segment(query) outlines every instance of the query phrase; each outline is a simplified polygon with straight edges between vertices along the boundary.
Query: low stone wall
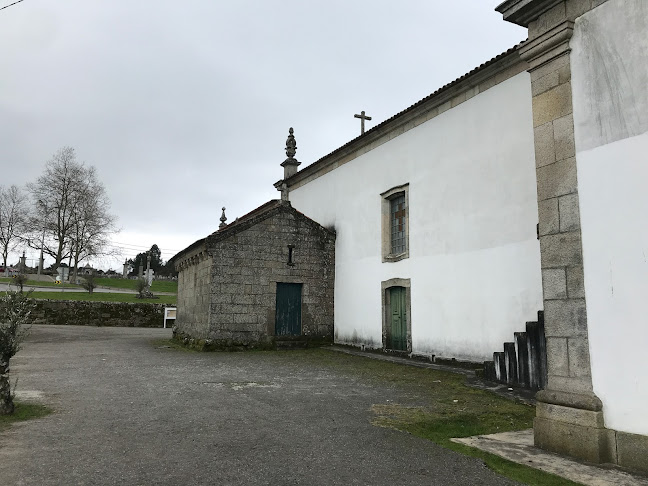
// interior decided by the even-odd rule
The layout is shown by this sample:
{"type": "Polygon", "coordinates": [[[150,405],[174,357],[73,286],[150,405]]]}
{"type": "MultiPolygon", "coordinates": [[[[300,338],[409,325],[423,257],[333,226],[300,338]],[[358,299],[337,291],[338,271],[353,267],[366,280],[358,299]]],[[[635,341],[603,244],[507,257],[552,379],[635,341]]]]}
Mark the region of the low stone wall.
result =
{"type": "MultiPolygon", "coordinates": [[[[123,327],[163,327],[165,305],[156,303],[91,302],[78,301],[36,300],[36,307],[32,314],[33,319],[32,324],[69,325],[123,327]]],[[[168,325],[173,324],[172,320],[168,325]]]]}

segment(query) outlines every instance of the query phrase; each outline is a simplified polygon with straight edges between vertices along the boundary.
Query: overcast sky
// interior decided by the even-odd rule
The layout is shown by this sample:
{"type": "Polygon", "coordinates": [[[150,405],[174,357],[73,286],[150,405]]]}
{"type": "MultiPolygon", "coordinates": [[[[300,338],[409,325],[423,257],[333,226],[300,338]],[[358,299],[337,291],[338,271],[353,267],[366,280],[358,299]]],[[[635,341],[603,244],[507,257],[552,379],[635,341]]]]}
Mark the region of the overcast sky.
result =
{"type": "MultiPolygon", "coordinates": [[[[372,118],[369,129],[527,37],[525,29],[506,23],[494,9],[500,0],[310,0],[306,1],[256,0],[219,1],[207,0],[168,1],[164,0],[25,0],[0,12],[0,185],[23,185],[39,176],[47,160],[62,146],[74,146],[80,160],[96,168],[109,196],[121,231],[112,240],[122,253],[117,259],[94,259],[93,265],[121,270],[121,261],[158,244],[164,260],[218,228],[222,205],[230,222],[278,195],[272,184],[282,178],[285,143],[289,127],[294,127],[301,169],[359,135],[359,121],[352,116],[364,109],[372,118]]],[[[37,258],[37,251],[26,251],[29,258],[37,258]]],[[[0,7],[15,0],[0,0],[0,7]]]]}

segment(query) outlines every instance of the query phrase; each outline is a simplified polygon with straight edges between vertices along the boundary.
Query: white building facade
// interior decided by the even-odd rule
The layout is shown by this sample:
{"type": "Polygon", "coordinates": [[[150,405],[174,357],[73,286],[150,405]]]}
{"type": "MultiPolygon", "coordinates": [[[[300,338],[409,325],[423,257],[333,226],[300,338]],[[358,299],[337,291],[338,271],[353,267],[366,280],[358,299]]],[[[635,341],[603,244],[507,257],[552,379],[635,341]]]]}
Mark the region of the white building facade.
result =
{"type": "Polygon", "coordinates": [[[606,3],[577,19],[571,41],[575,139],[582,232],[593,391],[602,400],[606,426],[617,430],[648,435],[648,377],[641,370],[646,367],[645,347],[648,342],[648,320],[644,305],[648,292],[648,135],[648,2],[641,0],[615,0],[606,3]]]}
{"type": "Polygon", "coordinates": [[[645,372],[648,326],[643,302],[648,294],[648,60],[648,2],[644,0],[505,0],[497,9],[506,20],[528,28],[529,40],[476,69],[281,182],[294,207],[322,225],[336,230],[335,342],[413,354],[475,361],[488,359],[542,308],[547,356],[547,386],[538,393],[534,433],[536,446],[589,461],[611,463],[648,473],[648,379],[645,372]]]}
{"type": "Polygon", "coordinates": [[[420,102],[288,179],[291,204],[322,225],[336,229],[335,342],[375,348],[392,349],[420,355],[476,361],[486,360],[529,321],[534,320],[542,305],[539,243],[536,234],[537,211],[530,81],[525,64],[514,49],[420,102]],[[403,289],[402,338],[393,342],[391,298],[394,286],[403,289]]]}

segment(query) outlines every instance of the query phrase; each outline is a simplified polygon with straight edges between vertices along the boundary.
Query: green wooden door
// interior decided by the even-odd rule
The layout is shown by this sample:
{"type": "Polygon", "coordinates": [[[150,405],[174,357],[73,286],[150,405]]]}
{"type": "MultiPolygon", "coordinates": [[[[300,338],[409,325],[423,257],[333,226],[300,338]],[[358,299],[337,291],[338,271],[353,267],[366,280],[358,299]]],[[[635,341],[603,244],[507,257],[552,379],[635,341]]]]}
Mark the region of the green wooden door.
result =
{"type": "Polygon", "coordinates": [[[406,300],[405,295],[406,289],[403,287],[393,287],[389,289],[390,295],[391,327],[390,331],[391,349],[396,350],[407,351],[407,336],[406,313],[406,300]]]}
{"type": "Polygon", "coordinates": [[[286,283],[277,283],[276,302],[276,314],[275,335],[280,336],[297,336],[301,335],[301,306],[302,284],[286,283]]]}

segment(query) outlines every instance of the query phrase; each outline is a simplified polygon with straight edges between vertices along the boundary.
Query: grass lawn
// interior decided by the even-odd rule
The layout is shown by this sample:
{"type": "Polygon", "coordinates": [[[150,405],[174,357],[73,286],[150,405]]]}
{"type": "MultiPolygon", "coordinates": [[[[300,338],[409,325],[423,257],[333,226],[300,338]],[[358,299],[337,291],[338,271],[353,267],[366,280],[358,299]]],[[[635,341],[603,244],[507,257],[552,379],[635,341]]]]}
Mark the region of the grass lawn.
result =
{"type": "Polygon", "coordinates": [[[35,299],[61,300],[78,301],[114,302],[150,303],[157,303],[171,305],[176,305],[177,299],[176,295],[162,295],[157,299],[140,299],[136,298],[136,294],[116,293],[101,293],[97,292],[91,294],[87,292],[59,292],[54,291],[50,292],[32,292],[31,297],[35,299]]]}
{"type": "Polygon", "coordinates": [[[0,415],[0,431],[1,431],[9,427],[12,423],[32,419],[44,417],[54,411],[43,405],[25,402],[22,402],[14,400],[15,410],[13,414],[9,415],[0,415]]]}
{"type": "MultiPolygon", "coordinates": [[[[54,282],[48,281],[27,280],[25,286],[51,287],[60,287],[64,285],[58,284],[54,282]]],[[[17,286],[15,283],[15,279],[11,278],[0,278],[0,283],[9,283],[17,286]]],[[[69,283],[65,283],[64,287],[71,287],[82,288],[78,285],[69,283]]]]}
{"type": "MultiPolygon", "coordinates": [[[[110,287],[124,289],[129,289],[136,290],[137,280],[120,278],[95,278],[95,282],[102,287],[110,287]]],[[[177,281],[153,280],[151,287],[151,292],[162,292],[177,293],[177,288],[178,286],[177,281]]]]}
{"type": "Polygon", "coordinates": [[[464,437],[531,428],[535,410],[534,406],[514,402],[489,392],[467,387],[463,375],[402,365],[319,349],[295,353],[295,358],[312,360],[314,366],[331,368],[343,373],[354,375],[364,381],[401,388],[408,403],[377,403],[372,406],[373,417],[372,422],[376,426],[392,428],[424,438],[442,446],[470,456],[482,459],[488,467],[501,474],[522,483],[532,485],[573,486],[577,484],[559,477],[503,459],[497,456],[469,447],[451,442],[450,438],[464,437]]]}

